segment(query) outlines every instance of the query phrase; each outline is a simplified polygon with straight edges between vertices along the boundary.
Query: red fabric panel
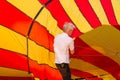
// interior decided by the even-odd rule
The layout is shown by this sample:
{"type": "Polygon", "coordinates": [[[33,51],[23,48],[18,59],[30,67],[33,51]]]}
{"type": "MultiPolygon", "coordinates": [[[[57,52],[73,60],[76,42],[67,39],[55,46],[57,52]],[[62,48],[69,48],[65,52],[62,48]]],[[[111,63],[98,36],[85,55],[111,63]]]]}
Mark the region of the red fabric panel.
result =
{"type": "Polygon", "coordinates": [[[108,19],[110,24],[113,25],[118,25],[114,12],[113,7],[111,1],[112,0],[100,0],[104,10],[108,19]]]}
{"type": "Polygon", "coordinates": [[[94,28],[99,27],[97,26],[101,26],[101,23],[98,18],[96,14],[92,8],[89,2],[89,0],[75,0],[75,1],[83,15],[91,26],[94,28]]]}
{"type": "Polygon", "coordinates": [[[12,77],[0,76],[0,80],[34,80],[34,78],[32,77],[12,77]]]}
{"type": "Polygon", "coordinates": [[[71,67],[71,71],[73,75],[83,78],[94,76],[94,75],[91,74],[87,72],[84,72],[79,70],[73,69],[71,67]]]}
{"type": "MultiPolygon", "coordinates": [[[[28,64],[27,57],[19,53],[8,51],[0,48],[0,66],[10,68],[16,69],[24,71],[28,71],[28,64]]],[[[54,80],[62,80],[62,78],[58,70],[53,68],[49,66],[44,64],[45,65],[40,65],[35,61],[33,61],[29,59],[30,68],[30,72],[33,73],[34,77],[37,77],[41,79],[39,80],[46,80],[44,79],[51,80],[51,79],[54,80]],[[55,75],[53,74],[57,74],[57,76],[55,75]]]]}

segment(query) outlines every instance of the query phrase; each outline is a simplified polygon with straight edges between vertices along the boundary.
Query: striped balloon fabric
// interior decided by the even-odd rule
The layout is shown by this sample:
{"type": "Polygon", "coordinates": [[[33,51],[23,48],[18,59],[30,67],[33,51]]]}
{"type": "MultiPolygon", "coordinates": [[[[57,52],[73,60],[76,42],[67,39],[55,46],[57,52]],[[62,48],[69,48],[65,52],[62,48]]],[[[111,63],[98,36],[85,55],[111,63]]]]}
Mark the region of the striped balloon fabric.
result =
{"type": "Polygon", "coordinates": [[[72,79],[76,79],[81,80],[79,79],[92,80],[120,80],[120,23],[120,0],[49,0],[52,1],[47,4],[48,0],[0,0],[0,76],[4,76],[9,77],[9,76],[18,77],[24,76],[28,77],[31,76],[35,78],[33,79],[39,80],[37,79],[44,80],[62,80],[61,74],[59,72],[54,63],[54,56],[53,45],[54,37],[58,34],[62,32],[62,27],[65,22],[72,22],[76,27],[71,37],[76,37],[75,42],[75,54],[70,56],[71,64],[70,62],[70,67],[72,75],[72,79]],[[42,10],[39,12],[40,8],[42,10]]]}

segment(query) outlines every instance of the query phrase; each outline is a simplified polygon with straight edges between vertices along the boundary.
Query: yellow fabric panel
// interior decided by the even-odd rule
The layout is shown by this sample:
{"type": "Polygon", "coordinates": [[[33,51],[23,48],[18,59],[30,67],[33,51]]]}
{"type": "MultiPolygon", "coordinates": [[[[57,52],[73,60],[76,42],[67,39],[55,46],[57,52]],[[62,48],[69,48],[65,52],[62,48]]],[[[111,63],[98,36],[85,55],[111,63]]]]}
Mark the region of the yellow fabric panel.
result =
{"type": "Polygon", "coordinates": [[[49,32],[51,34],[54,36],[56,36],[58,34],[62,33],[62,30],[57,26],[57,22],[46,8],[45,8],[38,17],[37,20],[37,21],[45,27],[49,32]]]}
{"type": "Polygon", "coordinates": [[[60,0],[60,2],[62,5],[64,9],[71,19],[75,24],[80,31],[84,33],[85,33],[93,29],[84,17],[83,14],[82,14],[74,1],[75,0],[60,0]],[[71,7],[71,5],[72,5],[72,6],[71,7]]]}
{"type": "Polygon", "coordinates": [[[94,49],[106,56],[107,56],[119,64],[120,64],[120,31],[115,28],[112,26],[103,26],[101,27],[100,27],[83,35],[80,37],[83,41],[84,41],[90,46],[94,49]]]}
{"type": "Polygon", "coordinates": [[[107,74],[107,72],[105,72],[99,68],[98,68],[95,66],[82,60],[78,59],[76,59],[72,58],[71,60],[70,67],[81,71],[90,73],[94,75],[98,75],[96,76],[103,74],[103,73],[107,74]]]}
{"type": "Polygon", "coordinates": [[[89,0],[89,2],[91,5],[91,6],[95,12],[100,21],[103,25],[105,24],[109,24],[107,17],[105,13],[101,4],[100,0],[89,0]]]}
{"type": "Polygon", "coordinates": [[[118,23],[120,24],[120,1],[118,0],[111,0],[114,11],[116,18],[118,23]]]}
{"type": "MultiPolygon", "coordinates": [[[[23,12],[29,16],[29,17],[34,18],[37,13],[42,6],[39,1],[38,3],[38,0],[16,0],[18,1],[12,0],[8,0],[8,2],[9,2],[23,12]]],[[[39,15],[37,19],[35,20],[38,22],[45,27],[46,27],[49,32],[54,36],[62,32],[61,28],[60,30],[59,27],[57,25],[57,21],[53,18],[49,11],[48,11],[45,7],[39,15]]]]}
{"type": "Polygon", "coordinates": [[[54,60],[54,53],[49,51],[49,50],[43,47],[39,46],[34,42],[29,40],[29,57],[34,60],[35,60],[40,64],[47,64],[51,66],[51,67],[55,67],[54,60]]]}
{"type": "MultiPolygon", "coordinates": [[[[27,52],[26,43],[26,37],[23,36],[13,31],[8,29],[9,28],[5,28],[5,27],[0,25],[0,38],[1,36],[0,43],[1,41],[0,48],[1,48],[16,52],[26,55],[27,54],[26,50],[27,52]]],[[[51,67],[55,67],[54,60],[54,54],[53,52],[49,52],[49,50],[41,46],[37,45],[34,41],[30,40],[29,41],[29,57],[33,60],[38,61],[39,64],[47,64],[51,66],[51,67]]]]}
{"type": "Polygon", "coordinates": [[[13,77],[11,76],[16,77],[14,76],[19,77],[32,77],[33,75],[32,74],[28,74],[28,72],[26,71],[18,70],[10,68],[0,67],[0,76],[5,76],[9,77],[7,76],[11,77],[9,76],[13,77]]]}
{"type": "Polygon", "coordinates": [[[99,77],[102,78],[104,80],[117,80],[110,75],[104,75],[99,77]]]}
{"type": "Polygon", "coordinates": [[[71,60],[70,67],[81,71],[90,73],[96,76],[100,76],[101,77],[100,75],[105,75],[103,74],[108,75],[110,75],[108,76],[112,79],[110,80],[114,80],[115,78],[107,72],[91,64],[79,59],[76,59],[72,58],[71,60]]]}
{"type": "Polygon", "coordinates": [[[22,53],[26,55],[26,38],[21,35],[17,33],[12,31],[12,30],[7,29],[9,28],[4,28],[6,27],[0,25],[0,48],[6,49],[12,51],[22,53]]]}
{"type": "Polygon", "coordinates": [[[17,7],[17,8],[19,7],[22,8],[20,9],[22,11],[26,14],[29,13],[29,16],[33,18],[42,6],[42,5],[40,5],[38,0],[7,0],[9,3],[14,4],[13,6],[17,7]],[[32,6],[32,7],[29,7],[29,6],[32,6]],[[22,10],[21,9],[22,9],[22,10]]]}
{"type": "Polygon", "coordinates": [[[71,74],[71,78],[74,80],[77,78],[80,78],[71,74]]]}
{"type": "Polygon", "coordinates": [[[41,80],[38,78],[33,78],[36,80],[41,80]]]}

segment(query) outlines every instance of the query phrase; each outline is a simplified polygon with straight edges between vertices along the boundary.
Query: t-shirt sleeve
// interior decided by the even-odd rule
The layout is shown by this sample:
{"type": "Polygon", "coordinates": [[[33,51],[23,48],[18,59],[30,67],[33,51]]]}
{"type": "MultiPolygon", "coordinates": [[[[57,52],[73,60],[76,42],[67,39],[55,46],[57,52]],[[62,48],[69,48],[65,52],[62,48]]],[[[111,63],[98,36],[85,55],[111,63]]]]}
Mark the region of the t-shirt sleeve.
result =
{"type": "Polygon", "coordinates": [[[70,47],[69,45],[70,49],[70,50],[74,50],[74,41],[72,39],[70,42],[70,47]]]}

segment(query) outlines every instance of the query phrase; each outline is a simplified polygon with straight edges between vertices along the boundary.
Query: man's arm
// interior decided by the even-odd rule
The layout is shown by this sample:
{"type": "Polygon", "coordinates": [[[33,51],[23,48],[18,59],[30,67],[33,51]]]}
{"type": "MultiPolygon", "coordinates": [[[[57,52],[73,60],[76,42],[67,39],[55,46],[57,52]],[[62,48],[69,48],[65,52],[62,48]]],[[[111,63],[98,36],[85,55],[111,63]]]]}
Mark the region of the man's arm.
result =
{"type": "Polygon", "coordinates": [[[72,40],[70,44],[70,53],[73,54],[74,54],[74,40],[72,40]]]}

